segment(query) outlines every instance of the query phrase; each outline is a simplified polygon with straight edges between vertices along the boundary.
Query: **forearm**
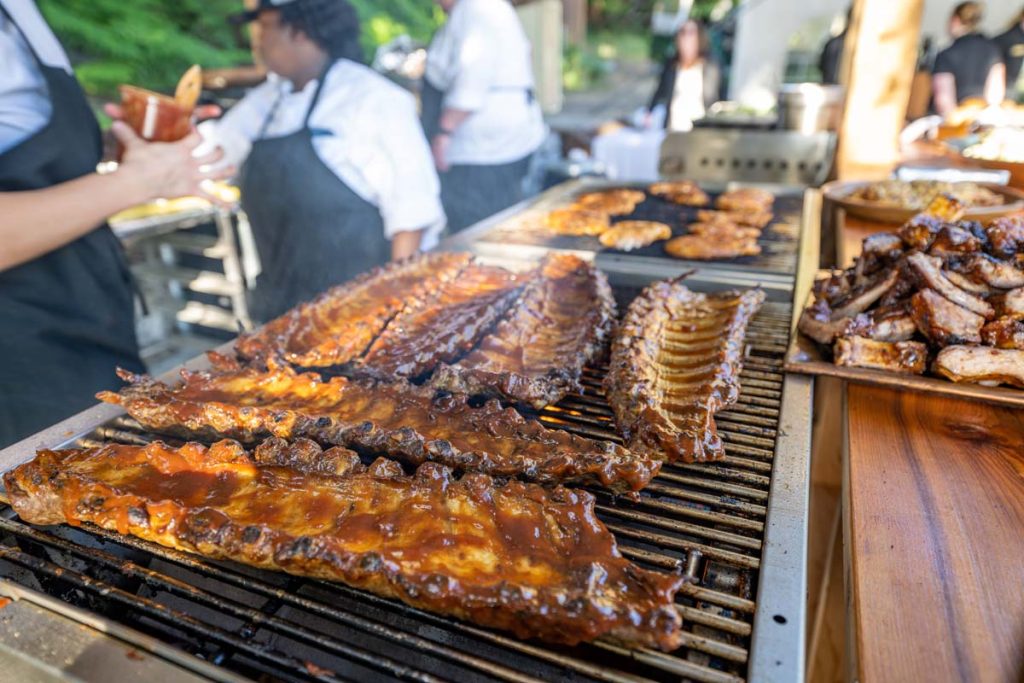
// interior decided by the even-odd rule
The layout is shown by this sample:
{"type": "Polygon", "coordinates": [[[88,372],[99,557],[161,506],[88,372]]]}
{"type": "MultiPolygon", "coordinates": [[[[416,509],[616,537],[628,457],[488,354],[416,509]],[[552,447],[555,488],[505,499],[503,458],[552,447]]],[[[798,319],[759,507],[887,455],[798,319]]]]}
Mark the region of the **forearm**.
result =
{"type": "Polygon", "coordinates": [[[474,112],[451,108],[445,108],[440,118],[440,129],[443,131],[453,132],[474,112]]]}
{"type": "Polygon", "coordinates": [[[116,172],[106,175],[92,174],[44,189],[0,194],[0,271],[25,263],[73,241],[97,227],[109,216],[123,209],[148,200],[145,189],[125,174],[116,172]]]}
{"type": "Polygon", "coordinates": [[[940,115],[945,116],[955,109],[957,105],[956,94],[956,87],[954,77],[950,74],[942,73],[934,75],[932,80],[933,90],[933,97],[936,112],[940,115]]]}
{"type": "Polygon", "coordinates": [[[999,104],[1004,100],[1006,93],[1005,65],[1000,63],[993,66],[990,70],[986,79],[984,94],[984,98],[989,105],[995,105],[999,104]]]}
{"type": "Polygon", "coordinates": [[[424,230],[405,231],[395,234],[391,241],[391,256],[392,260],[399,260],[414,255],[419,251],[424,230]]]}

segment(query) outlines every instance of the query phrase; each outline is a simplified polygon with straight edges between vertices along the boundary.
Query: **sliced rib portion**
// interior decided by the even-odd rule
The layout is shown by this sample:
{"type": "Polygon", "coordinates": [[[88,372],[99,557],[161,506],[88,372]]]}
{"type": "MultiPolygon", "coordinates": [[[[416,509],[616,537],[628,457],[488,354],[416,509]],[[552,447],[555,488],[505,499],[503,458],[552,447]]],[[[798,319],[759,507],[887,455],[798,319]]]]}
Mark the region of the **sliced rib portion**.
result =
{"type": "Polygon", "coordinates": [[[1003,317],[986,324],[981,331],[981,336],[985,344],[1002,349],[1013,349],[1024,350],[1024,321],[1008,317],[1003,317]]]}
{"type": "Polygon", "coordinates": [[[938,346],[981,342],[980,331],[985,322],[984,318],[952,302],[930,289],[923,289],[913,295],[911,302],[911,314],[918,331],[934,344],[938,346]]]}
{"type": "Polygon", "coordinates": [[[485,265],[472,264],[461,270],[457,278],[441,285],[430,297],[410,297],[404,309],[393,318],[369,348],[357,365],[360,369],[381,377],[415,377],[431,372],[438,363],[452,361],[473,347],[479,338],[493,327],[519,296],[525,278],[504,269],[485,265]]]}
{"type": "Polygon", "coordinates": [[[856,336],[837,339],[835,349],[835,364],[842,366],[870,368],[904,373],[923,374],[927,368],[928,350],[925,344],[913,341],[883,342],[856,336]]]}
{"type": "Polygon", "coordinates": [[[652,284],[631,304],[613,344],[610,366],[605,386],[619,429],[631,450],[665,460],[690,462],[716,459],[724,456],[723,447],[713,420],[713,414],[737,401],[747,324],[760,308],[765,296],[761,290],[733,291],[705,295],[692,292],[677,279],[652,284]]]}
{"type": "Polygon", "coordinates": [[[552,254],[546,257],[508,317],[483,339],[474,351],[453,365],[439,365],[431,381],[433,386],[455,392],[504,398],[540,408],[558,401],[568,393],[581,391],[579,380],[584,367],[604,351],[615,319],[615,304],[605,276],[583,260],[569,254],[552,254]]]}
{"type": "Polygon", "coordinates": [[[310,302],[302,304],[269,323],[255,333],[241,336],[235,350],[244,358],[260,361],[269,358],[279,358],[301,367],[324,367],[343,364],[359,357],[409,299],[423,298],[457,276],[471,262],[471,255],[463,253],[428,254],[377,268],[350,281],[329,290],[310,302]]]}
{"type": "Polygon", "coordinates": [[[298,575],[341,582],[433,612],[566,645],[605,637],[628,645],[673,649],[679,645],[681,622],[673,601],[682,577],[643,570],[622,557],[611,534],[594,515],[594,499],[589,493],[511,482],[503,485],[482,474],[453,479],[447,469],[431,462],[407,477],[395,463],[381,459],[366,469],[353,453],[335,448],[321,455],[315,444],[270,442],[250,454],[234,441],[221,441],[208,448],[192,442],[176,450],[158,442],[144,447],[113,444],[90,449],[39,452],[34,460],[9,472],[3,477],[15,511],[30,524],[88,523],[181,550],[298,575]],[[336,462],[333,474],[307,465],[325,459],[336,462]]]}
{"type": "Polygon", "coordinates": [[[121,373],[130,384],[117,393],[105,392],[98,395],[103,401],[120,404],[147,429],[186,438],[234,438],[250,443],[268,436],[311,439],[325,446],[341,445],[375,455],[384,455],[415,465],[431,460],[462,470],[549,483],[573,482],[597,484],[616,490],[640,490],[659,471],[660,463],[607,442],[599,442],[545,427],[491,401],[479,408],[469,406],[466,395],[436,395],[432,389],[401,383],[374,385],[337,377],[326,381],[313,372],[300,374],[286,367],[273,367],[268,371],[239,368],[226,359],[214,358],[220,367],[218,373],[183,373],[184,382],[173,388],[147,377],[121,373]]]}
{"type": "Polygon", "coordinates": [[[1024,388],[1024,350],[991,348],[978,346],[949,346],[940,351],[935,360],[933,370],[955,382],[967,382],[989,384],[1008,384],[1024,388]]]}

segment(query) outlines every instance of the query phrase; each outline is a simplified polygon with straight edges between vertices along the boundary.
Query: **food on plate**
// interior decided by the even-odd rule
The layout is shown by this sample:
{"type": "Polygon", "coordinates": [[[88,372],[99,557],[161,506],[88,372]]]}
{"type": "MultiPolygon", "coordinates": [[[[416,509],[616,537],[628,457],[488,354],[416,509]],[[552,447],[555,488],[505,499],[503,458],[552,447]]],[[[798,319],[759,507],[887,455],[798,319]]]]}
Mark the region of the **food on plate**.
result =
{"type": "Polygon", "coordinates": [[[484,334],[499,321],[519,297],[526,278],[501,268],[471,263],[459,273],[458,277],[442,284],[429,296],[409,300],[379,334],[353,368],[356,372],[384,378],[395,377],[415,378],[430,372],[440,363],[452,362],[471,349],[484,334]]]}
{"type": "Polygon", "coordinates": [[[699,207],[707,205],[710,201],[709,197],[695,182],[688,180],[679,180],[677,181],[664,181],[655,183],[649,186],[648,191],[653,195],[680,205],[699,207]]]}
{"type": "Polygon", "coordinates": [[[674,462],[689,462],[713,460],[723,457],[724,450],[714,422],[714,414],[738,401],[747,326],[766,298],[762,290],[733,291],[710,294],[695,293],[681,283],[684,276],[650,285],[630,305],[613,343],[609,369],[605,382],[606,394],[614,412],[617,427],[631,451],[674,462]]]}
{"type": "Polygon", "coordinates": [[[595,516],[593,495],[559,487],[551,489],[515,481],[501,483],[476,473],[456,479],[447,468],[428,462],[409,477],[397,463],[381,458],[366,468],[355,453],[338,447],[322,452],[316,444],[301,440],[292,445],[273,438],[247,453],[237,442],[221,441],[208,447],[193,442],[176,449],[159,442],[143,446],[111,444],[93,448],[39,452],[33,460],[3,475],[13,509],[31,524],[87,523],[199,555],[346,584],[423,609],[514,633],[517,637],[571,644],[605,638],[630,646],[671,650],[679,646],[681,620],[673,598],[684,579],[679,575],[648,571],[623,558],[610,531],[595,516]]]}
{"type": "Polygon", "coordinates": [[[594,236],[599,235],[608,230],[610,226],[608,214],[604,212],[573,207],[567,207],[552,210],[545,216],[545,224],[549,231],[557,235],[572,236],[594,236]]]}
{"type": "Polygon", "coordinates": [[[964,149],[963,153],[965,157],[982,160],[1010,163],[1024,163],[1024,129],[1018,127],[1000,126],[992,129],[983,135],[980,141],[964,149]]]}
{"type": "Polygon", "coordinates": [[[915,216],[893,233],[877,233],[863,240],[862,252],[851,268],[833,273],[813,284],[813,299],[800,316],[798,330],[823,346],[832,346],[835,363],[846,366],[919,373],[930,371],[957,381],[1013,384],[1024,375],[1024,367],[1012,368],[1014,362],[1024,362],[1024,356],[1017,355],[1024,347],[1024,228],[1024,216],[1003,217],[986,226],[975,222],[959,220],[965,205],[952,196],[938,196],[926,212],[915,216]]]}
{"type": "Polygon", "coordinates": [[[717,209],[732,212],[745,212],[758,213],[771,212],[774,202],[774,197],[772,193],[759,188],[744,187],[728,191],[720,195],[716,200],[715,205],[717,209]]]}
{"type": "Polygon", "coordinates": [[[665,250],[670,256],[681,259],[696,260],[721,260],[747,256],[753,256],[761,253],[761,248],[753,237],[746,237],[736,234],[721,240],[718,235],[711,237],[707,237],[700,235],[685,235],[672,238],[665,243],[665,250]]]}
{"type": "Polygon", "coordinates": [[[589,192],[579,196],[575,201],[576,208],[603,213],[607,215],[623,215],[632,213],[637,205],[645,200],[646,195],[643,191],[622,188],[589,192]]]}
{"type": "Polygon", "coordinates": [[[374,269],[352,280],[327,291],[311,301],[297,306],[253,333],[242,335],[235,346],[236,352],[245,359],[258,363],[274,358],[302,367],[325,367],[345,364],[361,356],[394,316],[410,301],[429,298],[443,286],[454,279],[472,263],[471,255],[464,253],[429,253],[374,269]]]}
{"type": "Polygon", "coordinates": [[[484,337],[473,351],[455,363],[438,367],[430,381],[431,386],[459,393],[497,397],[539,408],[555,403],[570,392],[582,392],[580,378],[584,367],[604,353],[616,317],[614,300],[605,276],[588,263],[575,256],[566,254],[549,254],[526,284],[523,294],[504,319],[484,337]]]}
{"type": "Polygon", "coordinates": [[[615,224],[599,237],[601,244],[607,247],[625,251],[629,251],[647,246],[657,241],[668,239],[673,235],[670,226],[660,222],[639,220],[627,220],[615,224]]]}
{"type": "Polygon", "coordinates": [[[431,460],[464,471],[474,471],[502,477],[516,477],[550,484],[566,482],[590,483],[621,491],[642,489],[659,470],[657,462],[608,442],[600,442],[548,428],[492,401],[473,408],[466,395],[436,394],[435,389],[403,383],[364,383],[342,377],[324,378],[315,373],[298,373],[284,366],[266,370],[243,368],[229,359],[212,354],[213,372],[183,372],[183,382],[173,387],[147,377],[119,373],[129,384],[117,392],[100,392],[100,400],[121,405],[148,430],[185,438],[234,438],[248,443],[271,435],[288,439],[309,438],[325,446],[344,446],[365,453],[395,458],[415,466],[431,460]]]}
{"type": "Polygon", "coordinates": [[[950,182],[931,180],[917,180],[907,181],[888,179],[863,184],[856,187],[846,195],[847,199],[864,202],[879,206],[895,207],[910,210],[924,210],[937,196],[946,195],[954,198],[965,207],[984,207],[999,206],[1006,203],[1003,196],[981,185],[971,182],[950,182]]]}
{"type": "Polygon", "coordinates": [[[753,210],[741,211],[698,210],[697,215],[697,221],[704,223],[728,223],[755,228],[761,230],[770,223],[773,217],[772,211],[753,210]]]}

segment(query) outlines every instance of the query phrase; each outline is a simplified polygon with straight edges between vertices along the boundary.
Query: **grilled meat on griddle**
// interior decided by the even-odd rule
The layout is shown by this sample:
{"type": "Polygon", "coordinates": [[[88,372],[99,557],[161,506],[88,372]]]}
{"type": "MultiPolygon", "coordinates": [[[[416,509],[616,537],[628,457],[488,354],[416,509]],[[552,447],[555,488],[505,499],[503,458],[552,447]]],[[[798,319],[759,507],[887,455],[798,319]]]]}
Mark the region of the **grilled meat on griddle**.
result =
{"type": "Polygon", "coordinates": [[[675,258],[691,260],[714,260],[729,259],[744,256],[754,256],[761,253],[761,248],[757,243],[755,238],[738,236],[738,235],[722,238],[720,236],[708,237],[697,235],[683,235],[668,240],[664,246],[665,252],[675,258]]]}
{"type": "Polygon", "coordinates": [[[700,294],[689,291],[678,278],[653,284],[632,302],[613,342],[611,360],[605,384],[608,400],[615,414],[617,427],[631,450],[648,454],[654,458],[689,462],[719,459],[725,454],[713,420],[714,414],[737,401],[747,324],[760,308],[765,294],[760,290],[700,294]]]}
{"type": "Polygon", "coordinates": [[[580,378],[584,367],[604,352],[615,320],[615,304],[605,276],[583,260],[569,254],[549,254],[529,281],[522,296],[503,321],[487,335],[471,353],[452,365],[441,364],[429,383],[435,387],[465,394],[498,397],[540,408],[558,401],[568,393],[581,391],[580,378]]]}
{"type": "Polygon", "coordinates": [[[603,637],[627,645],[673,650],[681,643],[680,619],[673,599],[683,577],[644,570],[622,557],[610,532],[595,516],[593,495],[559,487],[551,490],[514,481],[502,484],[477,473],[454,479],[446,468],[429,462],[407,477],[396,463],[382,458],[366,468],[354,453],[336,447],[322,454],[311,442],[288,445],[276,439],[248,453],[236,442],[221,441],[208,448],[194,443],[175,449],[158,442],[143,447],[112,444],[96,448],[39,452],[35,459],[3,476],[13,509],[30,524],[86,523],[216,559],[227,559],[261,568],[339,582],[424,609],[517,634],[570,645],[603,637]]]}
{"type": "Polygon", "coordinates": [[[314,373],[297,373],[288,367],[273,367],[267,371],[242,367],[213,354],[214,372],[183,373],[183,383],[173,387],[143,376],[120,373],[129,384],[118,393],[102,392],[97,396],[106,402],[119,404],[148,430],[186,438],[233,438],[250,443],[265,437],[309,438],[325,446],[344,446],[372,454],[393,457],[415,466],[431,460],[464,471],[474,471],[547,483],[575,482],[596,484],[617,490],[640,490],[657,474],[661,464],[611,443],[594,441],[559,430],[552,430],[492,401],[473,408],[465,395],[435,394],[434,389],[399,383],[373,385],[338,377],[326,380],[314,373]]]}

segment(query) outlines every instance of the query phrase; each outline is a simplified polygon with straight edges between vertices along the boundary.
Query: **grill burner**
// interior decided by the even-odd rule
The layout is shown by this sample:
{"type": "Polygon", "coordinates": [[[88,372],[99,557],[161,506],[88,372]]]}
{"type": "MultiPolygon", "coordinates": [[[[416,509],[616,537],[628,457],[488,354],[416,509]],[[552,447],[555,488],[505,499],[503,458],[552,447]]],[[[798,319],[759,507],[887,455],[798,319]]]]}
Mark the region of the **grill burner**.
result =
{"type": "MultiPolygon", "coordinates": [[[[710,465],[670,465],[634,500],[597,490],[599,515],[615,534],[624,555],[639,564],[664,571],[681,571],[689,580],[676,598],[686,633],[683,647],[673,653],[629,651],[607,643],[565,649],[529,642],[410,608],[397,602],[338,585],[209,560],[91,527],[31,527],[20,521],[9,507],[0,507],[0,575],[148,634],[239,675],[288,681],[308,680],[527,681],[560,679],[614,681],[736,681],[745,679],[782,393],[782,359],[788,341],[790,306],[768,302],[750,324],[746,338],[750,351],[741,376],[742,390],[738,405],[715,416],[726,448],[726,459],[710,465]]],[[[585,392],[532,415],[546,424],[594,438],[618,441],[600,387],[604,368],[591,368],[584,373],[585,392]]],[[[120,416],[75,443],[82,447],[108,441],[142,444],[152,440],[132,419],[120,416]]],[[[639,290],[620,288],[616,293],[623,307],[639,290]]]]}

